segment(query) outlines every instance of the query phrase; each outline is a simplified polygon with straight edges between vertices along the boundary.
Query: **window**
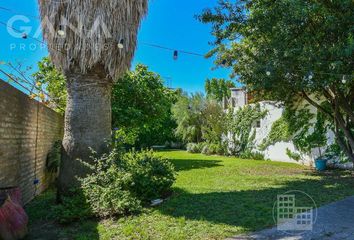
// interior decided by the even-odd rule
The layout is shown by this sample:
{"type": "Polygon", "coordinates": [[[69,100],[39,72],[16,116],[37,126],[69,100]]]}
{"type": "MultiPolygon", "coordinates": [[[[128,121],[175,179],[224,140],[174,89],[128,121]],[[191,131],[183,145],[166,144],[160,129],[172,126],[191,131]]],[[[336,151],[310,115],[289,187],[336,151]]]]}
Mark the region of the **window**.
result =
{"type": "Polygon", "coordinates": [[[256,122],[256,128],[261,128],[261,121],[260,120],[256,122]]]}

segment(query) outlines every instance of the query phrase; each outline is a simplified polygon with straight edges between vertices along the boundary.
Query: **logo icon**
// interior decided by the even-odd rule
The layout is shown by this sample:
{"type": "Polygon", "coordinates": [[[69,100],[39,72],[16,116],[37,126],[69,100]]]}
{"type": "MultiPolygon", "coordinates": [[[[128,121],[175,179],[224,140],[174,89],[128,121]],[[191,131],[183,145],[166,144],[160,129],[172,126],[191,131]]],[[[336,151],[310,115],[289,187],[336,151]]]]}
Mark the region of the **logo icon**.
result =
{"type": "Polygon", "coordinates": [[[292,190],[282,194],[277,195],[277,200],[274,205],[273,212],[273,217],[276,222],[277,226],[277,230],[285,232],[289,234],[300,234],[306,231],[311,231],[315,222],[317,218],[317,208],[315,203],[311,196],[301,191],[296,190],[292,190]],[[301,205],[306,204],[308,205],[301,205]]]}

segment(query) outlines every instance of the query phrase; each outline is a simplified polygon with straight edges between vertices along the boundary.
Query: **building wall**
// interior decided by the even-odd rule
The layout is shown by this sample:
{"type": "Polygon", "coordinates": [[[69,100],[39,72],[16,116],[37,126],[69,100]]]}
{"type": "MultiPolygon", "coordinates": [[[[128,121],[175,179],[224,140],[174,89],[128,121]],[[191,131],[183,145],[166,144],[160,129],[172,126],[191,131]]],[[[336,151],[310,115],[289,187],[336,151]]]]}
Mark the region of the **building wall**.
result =
{"type": "Polygon", "coordinates": [[[63,116],[50,109],[44,105],[34,100],[32,100],[25,94],[8,84],[0,80],[0,188],[19,186],[21,189],[24,203],[29,202],[32,198],[46,189],[55,176],[46,172],[46,162],[47,156],[53,145],[57,141],[62,139],[63,133],[63,116]]]}
{"type": "MultiPolygon", "coordinates": [[[[311,153],[305,154],[297,150],[297,149],[291,140],[288,142],[279,142],[272,145],[267,148],[263,153],[266,159],[269,159],[278,161],[299,163],[307,165],[313,165],[316,158],[320,156],[318,149],[313,149],[311,153]],[[301,155],[301,160],[298,162],[290,158],[286,153],[288,148],[290,151],[301,155]]],[[[262,143],[263,139],[267,138],[271,130],[273,123],[281,117],[284,110],[284,108],[273,102],[263,101],[265,102],[260,102],[262,109],[266,109],[268,112],[267,116],[261,120],[261,124],[260,128],[256,128],[256,138],[255,140],[257,145],[262,143]]],[[[331,145],[335,141],[335,137],[333,131],[327,131],[327,145],[331,145]]],[[[310,111],[312,113],[316,115],[318,110],[312,106],[306,106],[310,111]]],[[[315,129],[310,128],[308,133],[312,133],[315,129]]],[[[322,153],[324,152],[326,147],[321,148],[322,153]]],[[[311,122],[315,123],[316,119],[315,117],[311,122]]]]}
{"type": "MultiPolygon", "coordinates": [[[[255,139],[256,145],[260,145],[263,141],[263,140],[267,138],[271,130],[273,123],[281,117],[284,110],[284,108],[273,102],[265,102],[260,103],[262,109],[267,110],[267,114],[265,118],[261,120],[260,128],[256,128],[256,137],[255,139]]],[[[287,149],[298,154],[299,152],[291,141],[289,142],[278,142],[268,147],[263,153],[266,159],[269,159],[277,161],[288,162],[297,162],[290,158],[286,153],[287,149]]],[[[313,161],[312,156],[302,154],[302,163],[307,165],[311,165],[313,161]]]]}
{"type": "MultiPolygon", "coordinates": [[[[313,149],[310,154],[305,154],[298,151],[292,141],[288,142],[278,142],[273,145],[269,146],[266,150],[261,152],[265,155],[266,160],[267,159],[278,161],[287,162],[299,163],[307,165],[313,165],[315,160],[319,155],[318,149],[313,149]],[[292,152],[297,153],[301,155],[301,160],[298,162],[290,158],[286,153],[288,148],[292,152]]],[[[271,130],[273,123],[281,117],[284,110],[284,108],[275,102],[264,101],[260,103],[261,109],[267,110],[267,114],[265,118],[262,119],[260,123],[260,127],[253,126],[256,131],[255,143],[257,147],[267,138],[271,130]]],[[[247,99],[247,94],[244,90],[240,89],[231,89],[231,98],[243,99],[247,99]]],[[[334,133],[330,131],[327,133],[328,145],[333,143],[335,138],[334,133]]],[[[240,104],[234,105],[235,109],[245,106],[248,102],[240,100],[242,101],[235,101],[240,104]]],[[[317,110],[312,106],[308,106],[310,112],[315,113],[317,110]]],[[[323,152],[325,151],[325,147],[320,150],[323,152]]],[[[309,129],[310,133],[314,129],[309,129]]],[[[255,149],[255,151],[259,151],[259,149],[255,149]]]]}

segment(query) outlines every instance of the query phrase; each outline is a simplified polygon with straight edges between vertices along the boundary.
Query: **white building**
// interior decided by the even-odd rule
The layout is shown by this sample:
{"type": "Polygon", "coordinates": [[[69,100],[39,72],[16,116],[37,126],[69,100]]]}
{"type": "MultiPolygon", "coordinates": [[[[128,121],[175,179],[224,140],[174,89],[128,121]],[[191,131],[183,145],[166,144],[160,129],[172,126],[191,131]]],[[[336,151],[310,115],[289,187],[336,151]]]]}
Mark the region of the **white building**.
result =
{"type": "MultiPolygon", "coordinates": [[[[318,149],[313,149],[313,152],[309,155],[304,154],[298,151],[293,143],[291,142],[278,142],[268,147],[263,151],[256,149],[254,150],[263,153],[266,159],[285,162],[290,162],[301,163],[307,165],[313,165],[315,160],[319,155],[318,149]],[[301,154],[301,161],[296,161],[290,158],[287,154],[287,149],[294,153],[301,154]]],[[[275,102],[265,101],[259,102],[261,109],[268,111],[266,117],[255,123],[256,133],[255,141],[255,145],[258,146],[267,138],[271,130],[273,123],[281,117],[284,110],[284,108],[275,102]]],[[[248,104],[251,98],[243,88],[231,88],[231,96],[229,99],[225,99],[223,103],[225,110],[230,106],[235,109],[240,108],[248,104]]],[[[328,144],[333,143],[334,139],[334,134],[331,132],[329,132],[327,138],[329,139],[328,144]]],[[[310,112],[316,113],[316,108],[310,108],[310,112]]]]}

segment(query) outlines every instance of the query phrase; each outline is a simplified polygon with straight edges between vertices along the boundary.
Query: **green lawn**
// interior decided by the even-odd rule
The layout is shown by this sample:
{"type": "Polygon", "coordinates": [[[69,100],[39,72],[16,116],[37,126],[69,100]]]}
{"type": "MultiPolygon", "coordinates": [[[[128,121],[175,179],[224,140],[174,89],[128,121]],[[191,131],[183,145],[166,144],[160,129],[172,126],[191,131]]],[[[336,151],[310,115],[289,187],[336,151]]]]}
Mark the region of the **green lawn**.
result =
{"type": "Polygon", "coordinates": [[[290,190],[301,190],[312,196],[317,205],[322,205],[354,194],[354,179],[351,172],[330,171],[320,174],[314,172],[309,168],[294,164],[265,161],[245,160],[230,157],[206,156],[199,154],[190,154],[183,151],[166,151],[158,153],[169,158],[175,165],[178,172],[177,182],[174,186],[174,195],[166,202],[157,208],[147,209],[141,215],[113,220],[96,221],[92,220],[65,226],[56,225],[51,219],[50,205],[54,203],[54,195],[51,190],[40,196],[27,207],[31,220],[31,237],[41,237],[48,240],[51,235],[54,239],[60,238],[79,239],[199,239],[221,239],[249,231],[257,230],[274,225],[272,214],[273,205],[277,195],[290,190]]]}

